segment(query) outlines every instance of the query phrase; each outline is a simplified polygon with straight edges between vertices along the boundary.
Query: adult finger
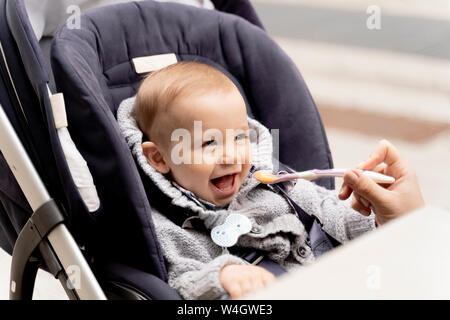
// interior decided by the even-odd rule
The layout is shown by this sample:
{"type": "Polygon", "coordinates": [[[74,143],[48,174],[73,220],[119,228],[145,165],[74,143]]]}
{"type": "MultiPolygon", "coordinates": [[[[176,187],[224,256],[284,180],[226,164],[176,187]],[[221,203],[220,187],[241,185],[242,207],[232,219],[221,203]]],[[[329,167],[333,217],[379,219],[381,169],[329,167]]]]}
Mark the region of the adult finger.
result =
{"type": "Polygon", "coordinates": [[[365,175],[360,173],[355,170],[346,172],[344,176],[344,181],[352,188],[354,192],[368,200],[371,203],[379,203],[384,201],[387,196],[387,192],[384,188],[380,186],[371,179],[365,175]]]}
{"type": "Polygon", "coordinates": [[[367,170],[371,170],[381,163],[386,163],[386,165],[390,166],[394,164],[401,159],[400,153],[398,151],[388,140],[382,139],[377,145],[370,155],[368,159],[361,164],[361,169],[367,170]]]}
{"type": "Polygon", "coordinates": [[[354,198],[364,206],[365,208],[370,209],[370,203],[364,198],[359,195],[360,194],[354,193],[354,198]]]}
{"type": "MultiPolygon", "coordinates": [[[[345,200],[349,198],[353,191],[348,185],[344,182],[341,186],[338,196],[341,200],[345,200]]],[[[364,167],[365,163],[363,162],[356,166],[356,169],[367,170],[369,170],[380,173],[384,173],[386,167],[386,163],[381,163],[376,166],[376,167],[372,169],[368,169],[364,167]]]]}
{"type": "Polygon", "coordinates": [[[345,200],[349,198],[352,193],[353,190],[350,187],[344,183],[343,183],[339,192],[338,196],[341,200],[345,200]]]}
{"type": "Polygon", "coordinates": [[[352,204],[351,206],[353,209],[366,216],[368,216],[371,214],[371,210],[367,208],[363,205],[354,197],[352,199],[352,204]]]}
{"type": "MultiPolygon", "coordinates": [[[[370,164],[368,167],[364,161],[356,166],[356,169],[365,170],[370,170],[375,172],[384,174],[385,173],[385,169],[387,165],[385,163],[381,163],[377,165],[373,168],[369,168],[370,164]]],[[[338,196],[341,200],[345,200],[349,198],[353,191],[351,187],[350,187],[344,182],[341,186],[338,196]]]]}
{"type": "Polygon", "coordinates": [[[374,168],[370,170],[378,173],[380,173],[385,174],[385,170],[387,166],[385,163],[380,163],[380,164],[375,167],[376,168],[374,168]]]}

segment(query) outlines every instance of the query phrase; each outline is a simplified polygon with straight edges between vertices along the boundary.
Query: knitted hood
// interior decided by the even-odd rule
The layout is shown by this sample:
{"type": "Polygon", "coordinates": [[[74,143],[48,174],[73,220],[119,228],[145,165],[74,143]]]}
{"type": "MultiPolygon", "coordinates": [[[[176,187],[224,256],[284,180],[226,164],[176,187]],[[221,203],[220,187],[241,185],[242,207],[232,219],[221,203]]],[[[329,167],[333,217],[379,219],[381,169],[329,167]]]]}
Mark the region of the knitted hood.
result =
{"type": "MultiPolygon", "coordinates": [[[[171,204],[189,211],[202,220],[206,229],[212,229],[216,226],[223,224],[228,216],[233,213],[239,213],[249,218],[252,224],[252,232],[246,234],[239,237],[237,245],[246,248],[253,248],[267,252],[270,259],[279,263],[285,263],[292,252],[298,259],[304,260],[303,256],[299,258],[296,250],[306,242],[307,234],[303,225],[284,198],[276,193],[260,186],[260,182],[249,175],[226,209],[222,208],[210,209],[206,207],[196,198],[158,172],[149,165],[143,153],[141,145],[143,135],[131,114],[135,98],[130,98],[122,102],[118,110],[117,116],[120,128],[131,150],[139,165],[152,180],[155,185],[170,199],[171,204]]],[[[273,171],[272,152],[272,140],[269,130],[257,121],[249,118],[250,138],[252,157],[252,164],[255,170],[273,171]]],[[[286,184],[287,189],[292,188],[293,184],[286,184]]]]}
{"type": "MultiPolygon", "coordinates": [[[[135,97],[131,97],[123,101],[120,105],[117,112],[117,119],[122,133],[133,155],[144,172],[163,193],[172,199],[172,204],[189,209],[197,214],[204,220],[205,224],[208,228],[212,227],[212,223],[218,212],[205,209],[200,203],[191,197],[187,197],[185,190],[168,179],[162,174],[157,171],[148,163],[141,147],[143,135],[131,113],[134,105],[135,97]]],[[[256,120],[248,118],[250,133],[250,139],[252,158],[252,164],[255,170],[264,170],[268,172],[273,172],[272,151],[272,138],[269,130],[256,120]]],[[[230,210],[234,207],[234,203],[237,202],[261,182],[249,176],[243,183],[240,189],[229,205],[230,210]]]]}

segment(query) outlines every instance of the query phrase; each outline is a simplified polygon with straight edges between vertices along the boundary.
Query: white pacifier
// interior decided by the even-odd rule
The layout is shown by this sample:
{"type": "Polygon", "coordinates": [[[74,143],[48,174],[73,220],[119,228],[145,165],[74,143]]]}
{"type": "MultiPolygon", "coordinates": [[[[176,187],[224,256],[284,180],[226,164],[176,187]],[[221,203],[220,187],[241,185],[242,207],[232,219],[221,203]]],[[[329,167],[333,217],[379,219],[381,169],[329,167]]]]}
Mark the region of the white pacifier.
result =
{"type": "Polygon", "coordinates": [[[211,237],[214,243],[222,247],[230,247],[236,244],[240,236],[247,233],[251,231],[252,225],[250,220],[246,216],[239,214],[230,214],[226,219],[223,224],[215,227],[211,230],[211,237]]]}

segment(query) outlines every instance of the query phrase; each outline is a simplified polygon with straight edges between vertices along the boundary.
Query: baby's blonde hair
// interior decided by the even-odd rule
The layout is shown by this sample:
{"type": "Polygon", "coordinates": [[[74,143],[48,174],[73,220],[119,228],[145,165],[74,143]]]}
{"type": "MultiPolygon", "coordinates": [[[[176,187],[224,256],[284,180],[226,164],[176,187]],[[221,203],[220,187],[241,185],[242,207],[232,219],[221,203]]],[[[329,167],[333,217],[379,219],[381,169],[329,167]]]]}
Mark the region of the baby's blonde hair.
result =
{"type": "Polygon", "coordinates": [[[227,92],[237,88],[230,79],[217,69],[208,65],[200,63],[187,61],[174,64],[154,72],[147,76],[142,83],[137,93],[133,111],[133,115],[140,130],[143,131],[150,140],[154,139],[150,133],[156,116],[158,112],[166,112],[177,99],[190,97],[207,93],[213,91],[227,92]]]}

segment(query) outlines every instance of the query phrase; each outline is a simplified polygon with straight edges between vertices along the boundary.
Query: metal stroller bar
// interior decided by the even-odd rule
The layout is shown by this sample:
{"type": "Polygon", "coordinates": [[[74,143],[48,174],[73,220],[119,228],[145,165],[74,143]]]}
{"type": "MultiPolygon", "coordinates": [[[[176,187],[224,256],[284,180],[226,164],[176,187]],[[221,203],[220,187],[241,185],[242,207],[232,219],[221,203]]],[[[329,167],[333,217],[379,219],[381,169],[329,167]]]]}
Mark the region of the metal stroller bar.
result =
{"type": "Polygon", "coordinates": [[[30,205],[34,212],[19,235],[14,247],[11,268],[10,299],[31,299],[33,291],[36,273],[40,263],[32,255],[38,247],[50,270],[61,282],[68,295],[72,298],[105,300],[106,298],[94,275],[69,231],[63,223],[63,216],[57,206],[48,193],[5,113],[0,104],[0,149],[30,205]],[[76,281],[67,278],[67,270],[71,270],[76,281]]]}

